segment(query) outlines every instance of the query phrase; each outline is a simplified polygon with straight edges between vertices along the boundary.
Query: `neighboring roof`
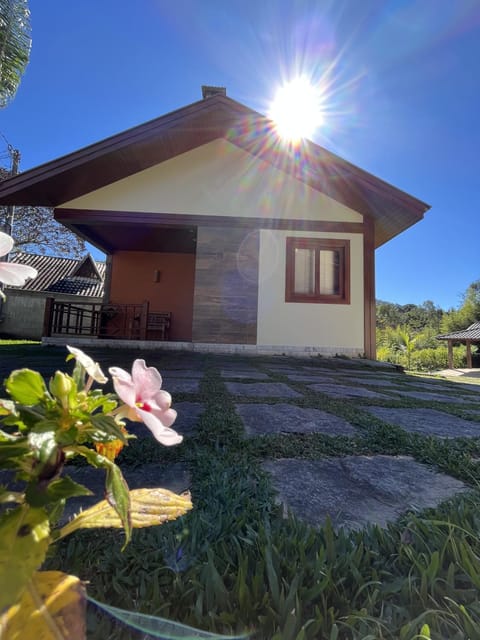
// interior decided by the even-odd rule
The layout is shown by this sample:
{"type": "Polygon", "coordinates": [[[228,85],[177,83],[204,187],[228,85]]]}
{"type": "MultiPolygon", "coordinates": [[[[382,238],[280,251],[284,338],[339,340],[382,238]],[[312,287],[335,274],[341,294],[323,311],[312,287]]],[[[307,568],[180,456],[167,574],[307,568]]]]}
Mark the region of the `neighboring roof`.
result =
{"type": "Polygon", "coordinates": [[[465,340],[480,341],[480,322],[476,322],[471,324],[467,329],[442,335],[436,336],[437,339],[442,340],[465,340]]]}
{"type": "Polygon", "coordinates": [[[81,260],[44,255],[33,254],[24,252],[18,252],[11,255],[10,261],[16,263],[23,264],[34,267],[38,272],[37,278],[29,280],[21,287],[10,287],[12,288],[38,292],[58,293],[92,297],[103,297],[105,272],[106,266],[104,262],[96,262],[89,254],[81,260]]]}
{"type": "Polygon", "coordinates": [[[223,138],[357,211],[375,219],[375,245],[379,246],[422,219],[429,205],[411,196],[337,156],[312,142],[304,140],[299,150],[280,143],[272,122],[264,116],[222,94],[215,93],[210,97],[194,103],[8,179],[0,184],[0,205],[57,206],[219,138],[223,138]]]}

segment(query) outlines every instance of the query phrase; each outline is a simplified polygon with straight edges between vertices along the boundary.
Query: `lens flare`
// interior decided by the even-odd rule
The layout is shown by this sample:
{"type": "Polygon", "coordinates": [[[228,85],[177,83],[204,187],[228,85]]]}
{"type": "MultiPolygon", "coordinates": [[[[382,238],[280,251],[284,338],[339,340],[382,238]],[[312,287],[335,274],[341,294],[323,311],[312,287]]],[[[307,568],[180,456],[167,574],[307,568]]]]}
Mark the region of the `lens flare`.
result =
{"type": "Polygon", "coordinates": [[[268,115],[274,122],[277,133],[284,139],[294,143],[304,138],[310,138],[318,127],[323,123],[322,102],[322,93],[304,76],[300,76],[279,88],[275,96],[268,115]]]}

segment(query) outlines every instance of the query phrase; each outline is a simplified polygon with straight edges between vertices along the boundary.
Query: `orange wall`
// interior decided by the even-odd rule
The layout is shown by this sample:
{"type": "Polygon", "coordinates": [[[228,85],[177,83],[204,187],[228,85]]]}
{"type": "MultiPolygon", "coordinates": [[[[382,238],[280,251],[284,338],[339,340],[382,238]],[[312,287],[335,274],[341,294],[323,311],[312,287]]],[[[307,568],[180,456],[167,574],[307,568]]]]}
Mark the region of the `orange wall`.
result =
{"type": "Polygon", "coordinates": [[[195,255],[191,254],[158,253],[146,252],[118,252],[112,256],[111,284],[109,302],[120,304],[136,304],[148,300],[150,304],[149,309],[153,312],[172,312],[172,321],[169,340],[190,341],[192,337],[193,296],[195,272],[195,255]],[[159,282],[154,281],[154,274],[157,269],[160,273],[159,282]]]}

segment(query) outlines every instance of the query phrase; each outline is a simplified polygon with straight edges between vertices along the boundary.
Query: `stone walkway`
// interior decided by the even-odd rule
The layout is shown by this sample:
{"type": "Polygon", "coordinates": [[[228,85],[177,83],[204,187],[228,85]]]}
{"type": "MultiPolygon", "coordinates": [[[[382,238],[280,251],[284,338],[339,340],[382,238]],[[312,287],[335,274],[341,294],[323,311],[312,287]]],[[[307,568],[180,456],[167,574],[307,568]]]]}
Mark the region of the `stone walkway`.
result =
{"type": "MultiPolygon", "coordinates": [[[[256,398],[257,402],[236,402],[236,410],[244,424],[246,437],[268,437],[275,434],[303,434],[320,433],[330,437],[358,435],[359,429],[333,412],[296,405],[297,398],[303,399],[314,393],[316,397],[350,403],[388,424],[406,431],[441,438],[480,438],[480,391],[442,381],[411,376],[384,367],[359,370],[358,364],[332,361],[329,367],[273,365],[261,368],[277,380],[280,375],[284,386],[293,386],[297,396],[285,392],[283,399],[295,398],[288,403],[265,404],[265,398],[281,397],[277,381],[268,382],[262,377],[261,384],[225,382],[232,395],[256,398]],[[448,405],[455,407],[462,406],[465,419],[448,413],[448,405]],[[397,407],[406,401],[412,406],[418,400],[418,407],[397,407]],[[436,408],[426,408],[425,403],[433,401],[436,408]],[[437,403],[442,403],[446,411],[439,410],[437,403]],[[371,405],[372,400],[378,401],[380,406],[371,405]]],[[[385,525],[407,511],[432,507],[468,488],[460,481],[447,475],[439,473],[407,456],[352,456],[314,460],[294,459],[267,460],[263,466],[271,476],[280,501],[286,512],[290,511],[313,525],[321,525],[329,514],[335,527],[359,528],[369,523],[385,525]]]]}
{"type": "MultiPolygon", "coordinates": [[[[245,438],[295,437],[320,434],[326,438],[358,438],[362,436],[362,428],[348,415],[356,411],[367,417],[371,416],[372,424],[441,439],[480,438],[480,387],[404,374],[388,367],[339,359],[307,361],[284,358],[273,359],[255,358],[228,361],[225,357],[211,356],[209,362],[214,365],[244,426],[245,438]]],[[[271,477],[285,511],[291,511],[314,525],[321,525],[329,514],[335,526],[357,528],[369,523],[384,525],[408,510],[432,507],[467,488],[462,482],[450,476],[439,473],[407,456],[365,455],[348,455],[343,457],[311,459],[268,459],[262,464],[271,477]]],[[[161,367],[163,355],[153,352],[146,357],[147,363],[159,367],[164,378],[164,387],[172,394],[178,414],[176,428],[186,439],[195,437],[197,421],[204,409],[201,385],[204,372],[201,358],[195,355],[183,356],[175,363],[169,354],[166,368],[161,367]]],[[[187,467],[180,465],[161,471],[153,466],[144,465],[128,479],[132,486],[165,486],[177,491],[188,487],[190,480],[187,467]]],[[[90,470],[79,468],[75,472],[76,479],[101,492],[89,475],[90,470]]],[[[118,353],[102,352],[102,357],[95,354],[105,368],[118,362],[118,353]]],[[[2,378],[17,364],[2,356],[0,366],[2,378]]],[[[52,372],[46,348],[40,367],[52,372]]],[[[140,438],[148,431],[140,426],[135,432],[140,438]]],[[[132,356],[123,352],[123,358],[132,356]]]]}

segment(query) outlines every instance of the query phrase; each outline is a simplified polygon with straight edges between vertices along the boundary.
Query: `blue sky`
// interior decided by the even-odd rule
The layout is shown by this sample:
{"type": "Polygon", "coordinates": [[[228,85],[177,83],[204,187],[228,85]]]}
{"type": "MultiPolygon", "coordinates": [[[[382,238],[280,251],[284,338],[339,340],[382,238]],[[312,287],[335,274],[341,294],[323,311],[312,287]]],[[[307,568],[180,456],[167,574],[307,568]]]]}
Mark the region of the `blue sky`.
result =
{"type": "MultiPolygon", "coordinates": [[[[278,86],[302,72],[318,84],[330,79],[325,98],[325,124],[312,136],[315,142],[433,206],[424,220],[377,250],[377,298],[403,304],[430,300],[445,309],[458,306],[461,295],[472,281],[480,279],[480,188],[479,169],[480,129],[480,0],[140,0],[133,3],[126,0],[30,0],[33,44],[30,63],[14,100],[0,112],[0,132],[22,155],[21,170],[25,170],[200,99],[202,84],[225,85],[229,96],[265,114],[278,86]]],[[[5,150],[0,139],[0,159],[5,150]]]]}

